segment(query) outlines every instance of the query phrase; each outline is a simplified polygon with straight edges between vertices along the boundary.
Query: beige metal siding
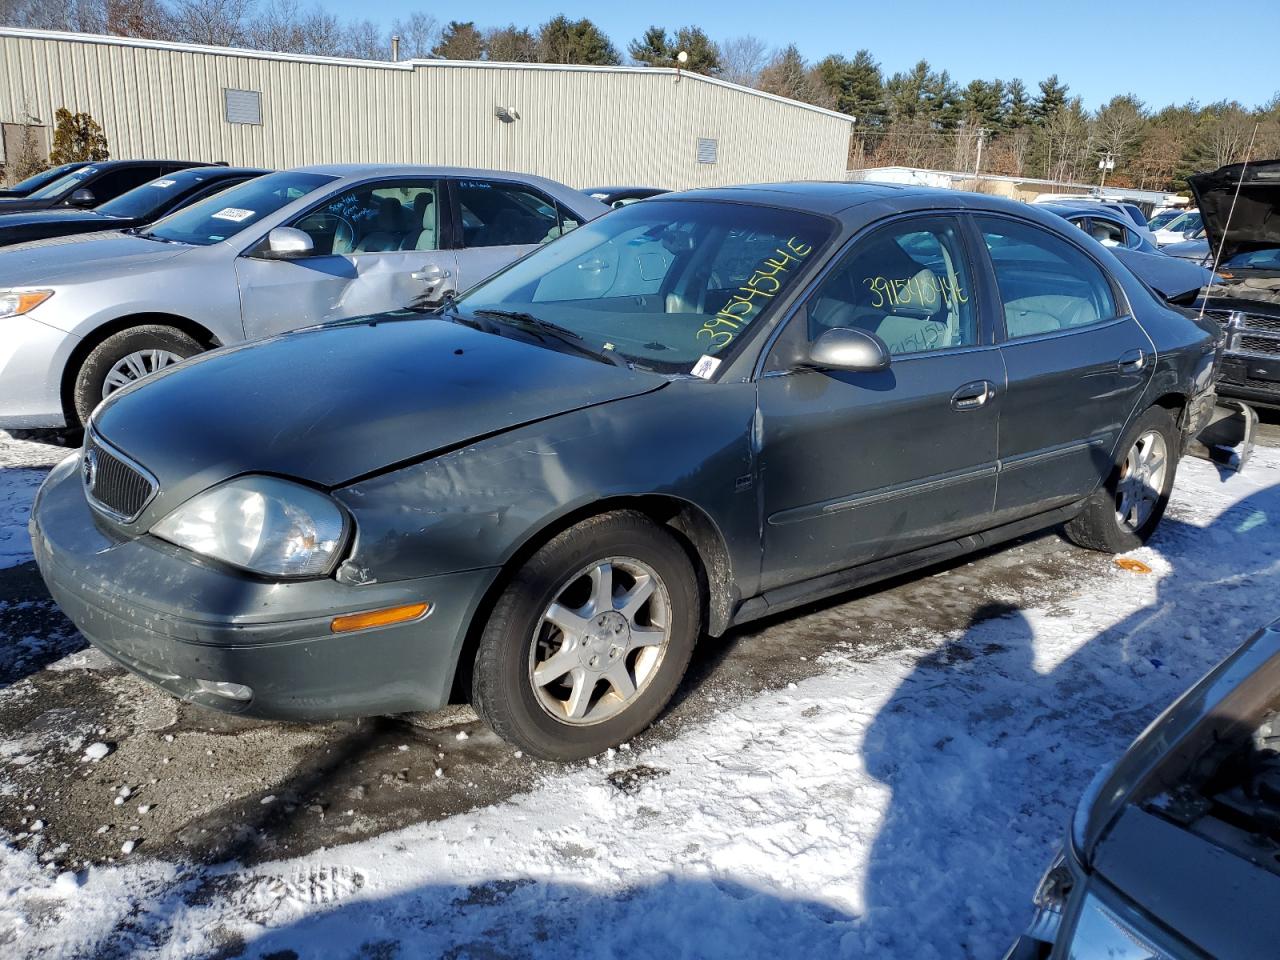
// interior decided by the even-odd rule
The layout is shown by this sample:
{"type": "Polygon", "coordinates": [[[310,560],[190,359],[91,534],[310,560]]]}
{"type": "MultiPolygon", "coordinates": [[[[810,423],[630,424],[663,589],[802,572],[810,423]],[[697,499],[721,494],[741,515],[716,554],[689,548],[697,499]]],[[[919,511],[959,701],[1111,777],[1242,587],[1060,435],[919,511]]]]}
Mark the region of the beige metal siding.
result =
{"type": "Polygon", "coordinates": [[[840,179],[844,176],[850,129],[849,118],[686,74],[677,79],[672,71],[477,65],[450,62],[378,63],[311,59],[0,29],[0,122],[19,122],[28,112],[49,125],[58,106],[91,113],[103,126],[114,158],[166,157],[283,167],[326,162],[397,162],[465,165],[532,172],[578,186],[606,183],[654,184],[673,188],[783,179],[840,179]],[[223,90],[227,87],[261,92],[262,125],[230,124],[223,116],[223,90]],[[718,163],[696,163],[697,138],[718,139],[718,163]],[[512,108],[520,118],[505,124],[493,114],[496,106],[512,108]]]}

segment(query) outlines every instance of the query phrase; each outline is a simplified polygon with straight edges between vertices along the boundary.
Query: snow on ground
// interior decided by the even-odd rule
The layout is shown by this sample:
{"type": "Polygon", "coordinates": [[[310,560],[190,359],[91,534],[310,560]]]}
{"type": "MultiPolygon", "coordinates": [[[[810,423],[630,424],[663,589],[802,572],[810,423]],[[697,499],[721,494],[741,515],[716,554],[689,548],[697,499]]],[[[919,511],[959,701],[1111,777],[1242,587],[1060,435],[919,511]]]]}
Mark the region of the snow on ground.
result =
{"type": "Polygon", "coordinates": [[[47,444],[16,439],[0,430],[0,569],[32,560],[31,548],[26,525],[32,499],[49,468],[71,451],[47,444]]]}
{"type": "Polygon", "coordinates": [[[1053,601],[1033,608],[992,605],[966,630],[944,636],[916,629],[912,649],[878,653],[850,645],[828,653],[820,675],[726,706],[723,713],[643,752],[630,750],[557,772],[511,801],[289,861],[207,869],[145,859],[145,845],[109,866],[57,877],[37,860],[38,840],[0,849],[0,940],[9,956],[472,957],[881,957],[922,958],[999,956],[1029,915],[1029,896],[1086,784],[1156,713],[1259,626],[1280,614],[1274,583],[1280,559],[1280,450],[1259,448],[1246,474],[1226,477],[1202,461],[1184,461],[1169,516],[1152,544],[1133,555],[1153,569],[1149,575],[1115,568],[1061,586],[1053,601]]]}

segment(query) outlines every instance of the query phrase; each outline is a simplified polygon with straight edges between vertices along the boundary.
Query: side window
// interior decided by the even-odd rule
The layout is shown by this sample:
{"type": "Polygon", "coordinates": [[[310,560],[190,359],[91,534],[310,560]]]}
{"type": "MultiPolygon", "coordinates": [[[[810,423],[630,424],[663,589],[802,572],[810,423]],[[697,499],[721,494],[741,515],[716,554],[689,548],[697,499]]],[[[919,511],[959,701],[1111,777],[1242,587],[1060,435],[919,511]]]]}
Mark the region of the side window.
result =
{"type": "Polygon", "coordinates": [[[107,172],[83,186],[91,190],[97,203],[103,203],[151,180],[157,176],[157,170],[152,167],[126,167],[107,172]]]}
{"type": "Polygon", "coordinates": [[[1093,260],[1067,241],[1039,227],[1011,220],[977,217],[991,258],[1003,304],[1007,337],[1014,339],[1083,326],[1118,315],[1111,286],[1104,272],[1093,260]]]}
{"type": "Polygon", "coordinates": [[[555,203],[539,193],[516,184],[479,180],[459,180],[457,184],[464,247],[480,247],[540,244],[565,233],[569,222],[578,224],[570,217],[563,221],[555,203]]]}
{"type": "Polygon", "coordinates": [[[859,241],[816,290],[807,306],[811,340],[831,328],[850,327],[876,333],[896,356],[978,344],[977,314],[970,294],[972,290],[956,222],[950,218],[933,217],[913,219],[882,228],[859,241]]]}
{"type": "Polygon", "coordinates": [[[1108,220],[1097,218],[1091,218],[1089,230],[1090,235],[1105,246],[1110,247],[1127,246],[1127,231],[1120,225],[1108,220]]]}
{"type": "Polygon", "coordinates": [[[407,181],[386,181],[362,185],[336,195],[323,205],[303,215],[291,225],[311,236],[317,256],[359,254],[438,249],[439,235],[439,187],[434,181],[411,180],[407,181]]]}

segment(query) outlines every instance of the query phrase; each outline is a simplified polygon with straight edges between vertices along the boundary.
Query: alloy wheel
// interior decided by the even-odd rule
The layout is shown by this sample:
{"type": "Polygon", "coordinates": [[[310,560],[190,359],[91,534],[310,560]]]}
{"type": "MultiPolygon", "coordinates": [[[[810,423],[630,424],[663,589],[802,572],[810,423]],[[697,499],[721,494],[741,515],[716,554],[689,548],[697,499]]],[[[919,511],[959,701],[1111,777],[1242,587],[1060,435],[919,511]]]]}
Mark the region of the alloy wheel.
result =
{"type": "Polygon", "coordinates": [[[1168,461],[1168,451],[1163,435],[1156,431],[1147,431],[1138,437],[1124,461],[1116,491],[1116,521],[1122,529],[1132,532],[1140,530],[1150,518],[1163,491],[1168,461]]]}
{"type": "Polygon", "coordinates": [[[611,557],[589,564],[562,584],[536,626],[530,651],[528,677],[540,706],[556,720],[573,725],[592,725],[616,715],[636,700],[656,674],[670,642],[671,606],[667,587],[651,566],[629,557],[611,557]]]}

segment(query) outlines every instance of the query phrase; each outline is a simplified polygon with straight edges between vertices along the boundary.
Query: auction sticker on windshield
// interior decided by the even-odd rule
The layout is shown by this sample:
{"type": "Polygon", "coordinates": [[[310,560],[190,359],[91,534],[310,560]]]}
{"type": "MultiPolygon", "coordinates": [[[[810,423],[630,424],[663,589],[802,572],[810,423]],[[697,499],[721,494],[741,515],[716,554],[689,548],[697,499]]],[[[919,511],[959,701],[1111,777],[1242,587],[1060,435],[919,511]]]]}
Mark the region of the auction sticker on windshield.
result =
{"type": "Polygon", "coordinates": [[[229,207],[211,215],[211,218],[227,220],[235,222],[241,222],[254,216],[256,212],[251,210],[229,207]]]}
{"type": "Polygon", "coordinates": [[[172,186],[177,182],[171,179],[161,179],[152,182],[150,185],[156,188],[167,188],[172,186]]]}

